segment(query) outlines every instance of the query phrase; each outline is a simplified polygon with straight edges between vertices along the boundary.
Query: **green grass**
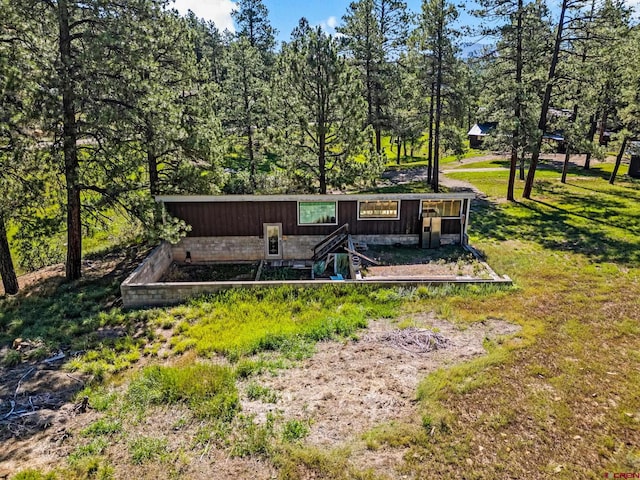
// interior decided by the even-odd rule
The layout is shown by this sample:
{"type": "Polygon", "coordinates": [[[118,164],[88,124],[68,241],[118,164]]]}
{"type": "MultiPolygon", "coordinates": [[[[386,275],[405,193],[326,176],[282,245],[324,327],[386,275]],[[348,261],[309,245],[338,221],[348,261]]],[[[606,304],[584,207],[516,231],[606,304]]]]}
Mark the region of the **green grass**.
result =
{"type": "Polygon", "coordinates": [[[175,349],[185,344],[202,356],[221,354],[235,358],[264,351],[288,349],[294,339],[313,341],[328,339],[336,335],[347,336],[366,325],[369,318],[393,316],[397,301],[378,302],[374,290],[353,288],[337,288],[329,286],[318,289],[300,289],[285,287],[258,291],[232,290],[161,312],[158,319],[161,323],[165,315],[180,320],[172,341],[175,349]]]}
{"type": "Polygon", "coordinates": [[[129,445],[129,451],[133,464],[140,464],[152,461],[164,461],[168,456],[167,441],[166,439],[141,436],[131,441],[129,445]]]}
{"type": "Polygon", "coordinates": [[[183,367],[166,367],[154,365],[144,368],[133,380],[129,386],[126,397],[127,404],[134,406],[143,411],[152,406],[183,404],[187,405],[197,417],[225,421],[232,421],[239,407],[238,393],[236,388],[234,371],[229,367],[205,364],[194,364],[183,367]]]}

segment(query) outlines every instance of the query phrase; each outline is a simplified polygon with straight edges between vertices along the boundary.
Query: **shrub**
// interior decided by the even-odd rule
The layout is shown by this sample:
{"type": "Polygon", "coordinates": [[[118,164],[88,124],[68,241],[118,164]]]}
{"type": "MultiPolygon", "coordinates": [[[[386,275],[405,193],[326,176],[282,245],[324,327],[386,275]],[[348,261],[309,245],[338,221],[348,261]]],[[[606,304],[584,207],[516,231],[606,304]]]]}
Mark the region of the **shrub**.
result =
{"type": "Polygon", "coordinates": [[[141,409],[153,405],[184,403],[201,418],[208,418],[229,421],[233,419],[239,407],[238,393],[235,384],[235,376],[233,370],[227,367],[215,365],[196,364],[184,367],[172,367],[154,366],[146,367],[130,385],[127,394],[127,400],[141,409]]]}

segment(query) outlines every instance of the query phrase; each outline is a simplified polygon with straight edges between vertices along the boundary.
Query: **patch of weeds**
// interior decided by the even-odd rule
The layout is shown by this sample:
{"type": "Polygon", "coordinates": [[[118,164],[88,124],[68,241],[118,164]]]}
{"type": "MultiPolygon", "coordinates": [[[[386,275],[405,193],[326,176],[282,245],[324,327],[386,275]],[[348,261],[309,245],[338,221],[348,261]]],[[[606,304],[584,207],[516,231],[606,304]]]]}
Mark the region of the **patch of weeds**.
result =
{"type": "Polygon", "coordinates": [[[39,470],[33,469],[28,469],[17,473],[16,475],[12,477],[12,480],[57,480],[59,477],[53,472],[43,473],[39,470]]]}
{"type": "Polygon", "coordinates": [[[514,423],[517,417],[516,412],[511,409],[501,409],[498,413],[491,415],[486,418],[486,422],[489,427],[496,431],[498,431],[514,423]]]}
{"type": "Polygon", "coordinates": [[[275,435],[274,430],[275,418],[273,414],[268,413],[265,424],[262,425],[255,422],[255,418],[252,416],[239,415],[237,419],[237,423],[235,427],[236,436],[232,443],[230,455],[237,457],[256,456],[268,457],[272,452],[273,448],[271,443],[275,435]]]}
{"type": "Polygon", "coordinates": [[[257,360],[243,359],[237,362],[236,370],[236,374],[238,378],[243,379],[248,378],[251,376],[260,374],[264,371],[266,367],[266,363],[262,360],[257,360]]]}
{"type": "Polygon", "coordinates": [[[304,478],[321,478],[335,480],[342,480],[358,478],[364,478],[361,476],[357,476],[353,470],[349,465],[348,460],[351,452],[347,449],[336,449],[330,450],[313,447],[291,447],[276,457],[275,462],[279,468],[281,478],[293,480],[301,480],[304,478]]]}
{"type": "Polygon", "coordinates": [[[88,386],[76,394],[76,399],[81,399],[86,396],[89,400],[89,406],[96,411],[100,412],[104,412],[110,409],[117,400],[118,396],[115,392],[108,392],[105,388],[88,386]]]}
{"type": "Polygon", "coordinates": [[[422,444],[427,433],[425,429],[421,429],[414,425],[404,423],[390,422],[390,423],[379,425],[363,435],[363,439],[368,449],[375,451],[381,448],[384,444],[394,448],[407,447],[418,442],[422,444]]]}
{"type": "Polygon", "coordinates": [[[635,336],[640,335],[640,323],[636,321],[626,318],[624,319],[615,323],[615,328],[618,334],[622,336],[635,336]]]}
{"type": "Polygon", "coordinates": [[[314,342],[335,337],[348,337],[361,328],[366,327],[368,318],[390,318],[395,315],[400,301],[396,290],[389,290],[388,299],[379,299],[374,288],[354,288],[345,285],[308,289],[287,287],[253,290],[227,290],[192,302],[188,305],[167,310],[158,321],[162,323],[166,317],[174,318],[179,314],[182,319],[175,329],[172,344],[174,352],[193,347],[199,356],[209,357],[214,354],[226,355],[230,361],[238,361],[244,356],[270,351],[280,352],[288,359],[300,359],[310,356],[314,342]]]}
{"type": "Polygon", "coordinates": [[[265,386],[262,386],[252,381],[247,387],[246,393],[249,400],[258,400],[264,403],[276,403],[278,399],[277,393],[270,388],[265,386]]]}
{"type": "Polygon", "coordinates": [[[39,347],[30,351],[26,354],[26,358],[30,361],[41,361],[49,357],[50,353],[49,348],[45,347],[39,347]]]}
{"type": "Polygon", "coordinates": [[[2,364],[5,367],[10,368],[14,367],[18,365],[22,362],[22,355],[19,351],[15,350],[10,350],[3,359],[2,364]]]}
{"type": "Polygon", "coordinates": [[[89,456],[79,460],[72,466],[71,470],[66,470],[62,473],[62,477],[66,480],[83,480],[89,478],[99,480],[112,480],[114,477],[114,469],[110,465],[106,464],[104,459],[99,456],[89,456]]]}
{"type": "Polygon", "coordinates": [[[532,364],[527,366],[527,370],[530,375],[539,377],[544,378],[549,378],[553,375],[551,371],[546,367],[542,365],[538,364],[532,364]]]}
{"type": "Polygon", "coordinates": [[[196,347],[197,342],[192,339],[183,339],[179,337],[173,337],[170,342],[172,349],[173,354],[178,355],[182,354],[196,347]]]}
{"type": "Polygon", "coordinates": [[[99,419],[80,431],[81,435],[86,436],[99,436],[112,435],[118,433],[122,431],[122,426],[121,422],[117,420],[99,419]]]}
{"type": "Polygon", "coordinates": [[[194,444],[197,445],[202,446],[205,452],[213,445],[217,445],[225,447],[229,445],[229,437],[232,431],[233,427],[232,423],[219,421],[217,422],[210,422],[203,425],[198,429],[194,437],[194,444]]]}
{"type": "Polygon", "coordinates": [[[71,371],[78,371],[93,376],[95,381],[99,383],[103,381],[108,374],[112,374],[120,372],[126,369],[141,358],[140,349],[146,342],[144,338],[134,339],[130,337],[126,337],[105,341],[102,347],[87,351],[84,355],[77,356],[70,360],[64,367],[71,371]]]}
{"type": "Polygon", "coordinates": [[[228,421],[233,419],[239,407],[238,393],[235,384],[235,376],[232,368],[217,365],[201,364],[196,364],[183,367],[174,367],[152,366],[144,368],[136,378],[130,383],[126,398],[131,404],[142,410],[149,406],[182,403],[187,405],[198,417],[228,421]]]}
{"type": "Polygon", "coordinates": [[[298,361],[311,357],[315,352],[315,345],[311,342],[297,335],[296,337],[285,339],[280,346],[279,349],[284,357],[291,360],[298,361]]]}
{"type": "Polygon", "coordinates": [[[152,461],[164,461],[168,456],[167,439],[142,436],[130,442],[128,448],[133,464],[140,464],[152,461]]]}
{"type": "Polygon", "coordinates": [[[428,404],[428,412],[422,415],[421,423],[423,428],[426,433],[432,436],[437,432],[445,434],[451,432],[451,426],[454,422],[453,416],[451,413],[434,402],[428,404]]]}
{"type": "Polygon", "coordinates": [[[291,443],[298,441],[304,438],[309,435],[310,431],[309,422],[293,419],[288,421],[283,425],[282,430],[282,439],[284,442],[291,443]]]}
{"type": "Polygon", "coordinates": [[[71,465],[77,464],[80,459],[87,457],[92,457],[100,455],[105,451],[109,444],[107,440],[103,438],[96,438],[87,444],[79,446],[69,455],[68,460],[71,465]]]}

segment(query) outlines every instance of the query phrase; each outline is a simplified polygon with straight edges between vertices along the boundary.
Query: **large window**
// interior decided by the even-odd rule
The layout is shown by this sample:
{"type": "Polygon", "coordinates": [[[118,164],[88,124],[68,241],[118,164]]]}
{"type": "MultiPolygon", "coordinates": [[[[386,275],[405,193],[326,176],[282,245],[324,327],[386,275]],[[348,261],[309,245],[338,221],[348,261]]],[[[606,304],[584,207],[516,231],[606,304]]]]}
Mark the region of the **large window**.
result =
{"type": "Polygon", "coordinates": [[[460,217],[461,207],[461,200],[445,200],[443,201],[422,201],[422,217],[460,217]]]}
{"type": "Polygon", "coordinates": [[[298,221],[299,225],[337,225],[337,206],[336,202],[298,202],[298,221]]]}
{"type": "Polygon", "coordinates": [[[362,220],[371,219],[381,219],[394,220],[399,219],[400,209],[400,202],[395,200],[387,201],[378,200],[380,201],[360,201],[358,204],[358,219],[362,220]]]}

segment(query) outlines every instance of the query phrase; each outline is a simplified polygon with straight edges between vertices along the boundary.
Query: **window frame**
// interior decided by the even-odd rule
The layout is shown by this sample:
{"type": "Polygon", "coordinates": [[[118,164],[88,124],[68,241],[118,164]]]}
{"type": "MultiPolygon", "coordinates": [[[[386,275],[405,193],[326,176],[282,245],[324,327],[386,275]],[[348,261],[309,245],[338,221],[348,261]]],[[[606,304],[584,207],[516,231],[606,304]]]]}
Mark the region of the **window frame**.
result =
{"type": "MultiPolygon", "coordinates": [[[[432,200],[426,200],[424,199],[420,201],[420,216],[422,219],[425,211],[424,206],[425,203],[432,203],[459,202],[459,210],[458,215],[453,216],[449,215],[445,216],[446,215],[441,215],[435,218],[454,219],[458,219],[462,217],[464,212],[464,204],[462,199],[454,199],[432,200]]],[[[435,217],[431,217],[429,218],[433,218],[435,217]]]]}
{"type": "Polygon", "coordinates": [[[297,201],[297,225],[302,227],[325,226],[334,226],[338,225],[338,201],[322,201],[297,201]],[[334,205],[334,209],[335,213],[334,219],[335,219],[333,223],[301,223],[301,205],[304,204],[320,204],[318,203],[326,204],[330,203],[334,205]]]}
{"type": "Polygon", "coordinates": [[[358,200],[357,205],[357,221],[397,221],[400,219],[401,209],[401,200],[358,200]],[[393,202],[397,204],[397,211],[395,217],[388,217],[364,216],[366,217],[361,216],[361,205],[367,203],[375,203],[377,202],[383,203],[388,202],[393,202]]]}

